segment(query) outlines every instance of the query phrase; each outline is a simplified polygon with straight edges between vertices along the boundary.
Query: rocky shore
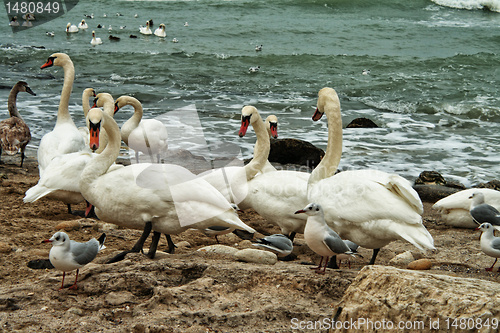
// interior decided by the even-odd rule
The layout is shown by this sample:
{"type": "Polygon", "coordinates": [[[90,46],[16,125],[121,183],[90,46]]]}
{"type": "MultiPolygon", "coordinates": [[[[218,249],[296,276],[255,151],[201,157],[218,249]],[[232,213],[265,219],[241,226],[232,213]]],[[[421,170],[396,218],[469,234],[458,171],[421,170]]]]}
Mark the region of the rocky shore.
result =
{"type": "MultiPolygon", "coordinates": [[[[113,255],[132,246],[140,235],[140,231],[117,228],[102,221],[68,215],[65,204],[42,199],[32,204],[24,204],[22,199],[26,190],[39,181],[35,158],[28,157],[22,170],[18,166],[18,156],[11,158],[3,156],[0,166],[1,191],[0,228],[0,332],[271,332],[326,332],[328,327],[310,330],[307,325],[335,318],[340,322],[362,318],[374,321],[424,321],[426,325],[437,319],[442,326],[432,331],[461,331],[459,320],[456,328],[445,325],[447,319],[468,318],[485,323],[488,318],[491,326],[470,331],[496,332],[492,325],[493,318],[498,318],[498,273],[484,271],[495,260],[481,252],[479,245],[479,233],[469,229],[456,229],[445,225],[431,208],[432,203],[425,202],[424,224],[434,238],[436,251],[421,252],[410,244],[402,241],[393,242],[381,250],[375,266],[366,267],[372,252],[366,248],[358,251],[365,257],[352,260],[350,270],[344,262],[339,270],[328,269],[325,275],[317,275],[309,268],[320,259],[305,244],[301,234],[296,237],[294,252],[298,259],[271,265],[238,261],[232,255],[196,250],[216,244],[215,239],[193,229],[172,237],[178,247],[173,255],[160,252],[153,261],[141,254],[129,254],[124,261],[113,264],[104,264],[113,255]],[[93,262],[80,271],[78,290],[55,291],[60,285],[63,273],[52,269],[35,270],[27,267],[29,260],[47,259],[50,245],[40,243],[62,226],[75,241],[84,241],[107,232],[106,248],[93,262]],[[431,267],[426,270],[407,270],[409,260],[399,260],[409,254],[414,259],[428,259],[431,267]]],[[[280,230],[250,210],[240,214],[242,220],[257,230],[262,235],[276,233],[280,230]]],[[[218,236],[221,244],[239,249],[252,248],[251,242],[229,234],[218,236]]],[[[159,250],[165,250],[168,242],[162,237],[159,250]]],[[[67,276],[68,285],[75,278],[73,272],[67,276]]],[[[332,333],[349,329],[332,329],[332,333]]],[[[75,209],[85,209],[83,203],[75,209]]]]}

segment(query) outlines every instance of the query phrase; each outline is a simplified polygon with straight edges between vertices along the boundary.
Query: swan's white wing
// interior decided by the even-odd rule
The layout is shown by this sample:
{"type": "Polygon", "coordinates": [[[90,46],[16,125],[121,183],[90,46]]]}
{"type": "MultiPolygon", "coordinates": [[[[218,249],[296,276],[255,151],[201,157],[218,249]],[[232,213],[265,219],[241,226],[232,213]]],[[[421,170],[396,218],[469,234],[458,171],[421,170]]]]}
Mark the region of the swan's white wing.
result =
{"type": "Polygon", "coordinates": [[[469,197],[475,192],[480,192],[484,194],[485,200],[486,203],[493,206],[498,209],[500,209],[500,192],[492,189],[481,188],[468,189],[461,191],[457,192],[442,199],[436,202],[433,206],[433,208],[438,210],[453,209],[464,209],[468,211],[470,208],[472,201],[469,197]]]}
{"type": "Polygon", "coordinates": [[[326,221],[345,220],[356,223],[386,219],[405,222],[411,224],[421,224],[420,208],[422,204],[417,202],[418,195],[411,192],[404,182],[397,178],[395,183],[393,176],[384,173],[374,172],[368,170],[364,171],[346,171],[318,182],[310,191],[308,198],[310,202],[316,202],[322,205],[325,211],[326,221]]]}

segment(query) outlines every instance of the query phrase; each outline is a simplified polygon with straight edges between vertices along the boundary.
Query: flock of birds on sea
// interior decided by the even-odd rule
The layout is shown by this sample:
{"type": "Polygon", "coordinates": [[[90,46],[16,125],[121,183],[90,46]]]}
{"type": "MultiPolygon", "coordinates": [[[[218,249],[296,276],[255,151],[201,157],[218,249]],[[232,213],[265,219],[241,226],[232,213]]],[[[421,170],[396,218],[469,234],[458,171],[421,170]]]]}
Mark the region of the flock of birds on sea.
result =
{"type": "MultiPolygon", "coordinates": [[[[68,110],[75,72],[73,63],[67,54],[54,52],[41,67],[61,66],[64,70],[64,81],[55,125],[52,131],[43,136],[38,147],[37,156],[40,177],[38,183],[25,193],[24,202],[33,202],[43,197],[64,202],[71,214],[71,205],[87,201],[86,217],[94,214],[101,220],[126,228],[144,230],[134,247],[113,257],[109,262],[121,261],[129,252],[140,252],[152,231],[153,237],[147,257],[154,258],[161,234],[166,234],[169,253],[174,253],[175,247],[171,237],[191,228],[216,236],[239,230],[253,234],[255,230],[238,219],[238,211],[251,208],[268,221],[278,226],[282,233],[265,237],[256,241],[255,245],[276,253],[278,257],[285,258],[291,255],[295,234],[303,233],[306,244],[322,258],[315,271],[324,275],[331,256],[330,268],[337,268],[337,258],[350,258],[357,255],[358,246],[374,250],[369,264],[374,264],[380,249],[394,240],[407,241],[421,250],[434,248],[433,238],[422,223],[423,204],[409,181],[397,175],[375,170],[353,170],[336,173],[342,151],[342,124],[340,102],[334,89],[326,87],[319,91],[316,111],[311,119],[318,121],[325,113],[328,124],[328,140],[325,155],[312,173],[275,169],[268,161],[271,137],[277,137],[277,118],[271,115],[264,122],[255,106],[242,107],[239,137],[244,136],[251,124],[256,134],[253,159],[245,166],[231,166],[207,171],[197,175],[178,165],[160,163],[159,154],[167,149],[168,136],[164,124],[155,119],[142,119],[143,109],[139,100],[130,96],[122,96],[115,100],[108,92],[96,94],[93,88],[86,88],[82,95],[83,110],[88,126],[77,128],[68,110]],[[137,163],[126,166],[116,163],[122,140],[136,152],[137,163]],[[134,107],[134,114],[120,128],[113,118],[114,113],[128,105],[134,107]],[[139,151],[153,158],[151,163],[139,163],[139,151]],[[93,98],[94,106],[90,107],[89,98],[93,98]]],[[[480,244],[484,253],[495,258],[500,258],[500,237],[494,237],[493,229],[500,229],[500,214],[493,206],[500,206],[500,192],[487,189],[468,189],[439,200],[433,207],[441,211],[443,218],[468,228],[479,225],[482,232],[480,244]]],[[[64,232],[58,232],[45,242],[52,242],[49,258],[53,266],[63,272],[63,289],[65,272],[77,270],[75,282],[70,288],[77,288],[78,269],[92,261],[104,246],[105,235],[85,243],[72,242],[64,232]]],[[[0,122],[1,149],[11,156],[21,151],[21,168],[25,157],[26,146],[30,139],[30,131],[16,108],[17,92],[34,93],[26,82],[20,81],[12,88],[8,102],[9,118],[0,122]]]]}

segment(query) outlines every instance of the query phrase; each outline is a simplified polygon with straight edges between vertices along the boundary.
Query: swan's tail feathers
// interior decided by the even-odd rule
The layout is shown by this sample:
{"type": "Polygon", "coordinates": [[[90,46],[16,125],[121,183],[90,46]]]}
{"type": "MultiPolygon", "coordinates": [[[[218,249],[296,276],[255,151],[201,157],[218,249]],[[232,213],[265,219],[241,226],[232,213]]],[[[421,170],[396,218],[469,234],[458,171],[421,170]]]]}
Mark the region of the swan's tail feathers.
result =
{"type": "Polygon", "coordinates": [[[23,199],[24,202],[27,203],[35,202],[37,200],[51,193],[53,191],[43,186],[41,186],[37,185],[27,190],[23,199]]]}
{"type": "Polygon", "coordinates": [[[418,194],[412,187],[410,182],[403,178],[395,174],[390,176],[389,183],[384,185],[390,190],[395,193],[406,201],[418,214],[423,215],[423,205],[420,198],[418,194]]]}
{"type": "Polygon", "coordinates": [[[423,251],[426,249],[434,250],[435,249],[434,245],[434,241],[431,235],[423,225],[412,226],[406,225],[405,226],[397,225],[395,228],[395,232],[402,238],[415,246],[419,249],[423,251]]]}

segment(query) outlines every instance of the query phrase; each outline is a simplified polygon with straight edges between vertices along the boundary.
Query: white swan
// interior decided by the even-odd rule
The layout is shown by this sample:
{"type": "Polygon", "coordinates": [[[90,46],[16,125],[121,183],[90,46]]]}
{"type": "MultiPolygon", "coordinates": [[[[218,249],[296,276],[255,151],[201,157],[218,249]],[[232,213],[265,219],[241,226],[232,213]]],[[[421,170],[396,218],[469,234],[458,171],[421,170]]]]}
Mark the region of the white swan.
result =
{"type": "MultiPolygon", "coordinates": [[[[111,94],[107,93],[98,93],[94,99],[94,103],[93,107],[97,107],[102,108],[105,113],[112,117],[114,116],[115,110],[115,102],[111,94]]],[[[99,137],[100,143],[99,148],[94,151],[96,153],[101,153],[104,149],[108,142],[108,137],[105,130],[103,128],[100,132],[100,139],[99,137]]],[[[88,120],[86,117],[87,125],[88,127],[88,120]]]]}
{"type": "Polygon", "coordinates": [[[20,167],[22,167],[25,156],[25,150],[27,145],[31,139],[31,135],[29,127],[24,121],[17,109],[17,105],[16,101],[18,92],[26,92],[32,95],[36,96],[27,83],[23,81],[18,81],[10,91],[8,99],[8,109],[10,116],[10,118],[0,121],[0,159],[2,151],[4,151],[9,155],[14,155],[20,151],[21,153],[21,162],[20,167]]]}
{"type": "Polygon", "coordinates": [[[254,150],[254,158],[248,164],[243,167],[235,166],[228,166],[206,171],[199,175],[222,193],[227,200],[237,205],[241,210],[246,209],[251,207],[247,205],[239,206],[246,197],[248,193],[247,185],[249,180],[253,179],[264,166],[269,152],[269,137],[263,121],[256,108],[252,106],[246,106],[242,108],[241,125],[239,135],[241,137],[245,135],[249,125],[253,127],[257,137],[254,150]]]}
{"type": "MultiPolygon", "coordinates": [[[[278,136],[277,128],[278,126],[278,118],[274,115],[270,115],[266,118],[265,122],[266,128],[271,139],[272,138],[277,138],[278,136]]],[[[260,171],[262,173],[273,171],[276,171],[276,168],[270,163],[268,159],[267,158],[265,164],[263,167],[260,171]]]]}
{"type": "MultiPolygon", "coordinates": [[[[95,90],[92,88],[87,88],[83,91],[82,96],[82,106],[85,119],[86,119],[88,111],[90,110],[90,107],[89,98],[94,98],[96,97],[95,90]]],[[[83,137],[85,141],[85,145],[88,146],[89,142],[89,130],[87,126],[82,126],[84,127],[78,127],[78,129],[83,137]]]]}
{"type": "Polygon", "coordinates": [[[95,31],[92,31],[92,38],[90,43],[95,46],[95,45],[99,45],[103,43],[102,42],[101,38],[95,36],[95,31]]]}
{"type": "Polygon", "coordinates": [[[483,194],[486,203],[500,210],[500,191],[484,188],[475,188],[473,189],[468,189],[460,191],[441,199],[434,204],[432,208],[437,210],[441,215],[441,217],[445,224],[455,227],[468,228],[476,228],[477,224],[473,220],[470,214],[470,208],[473,202],[474,201],[470,198],[474,192],[479,192],[483,194]]]}
{"type": "Polygon", "coordinates": [[[157,156],[157,163],[160,163],[160,157],[162,152],[165,153],[168,146],[168,133],[166,127],[161,121],[154,119],[142,119],[143,113],[142,104],[136,98],[129,96],[120,96],[115,103],[115,112],[127,105],[130,105],[134,107],[134,113],[131,118],[124,123],[121,129],[121,137],[128,147],[134,150],[137,163],[139,163],[139,152],[149,155],[153,163],[153,156],[157,156]]]}
{"type": "Polygon", "coordinates": [[[350,240],[363,247],[374,249],[370,264],[373,264],[380,248],[395,240],[406,240],[423,251],[423,248],[434,249],[433,239],[422,223],[423,206],[418,195],[407,180],[397,175],[374,170],[345,171],[334,175],[341,157],[342,147],[342,124],[339,99],[334,89],[328,88],[322,88],[318,95],[317,110],[312,120],[319,120],[324,112],[327,116],[329,133],[327,149],[325,155],[320,163],[313,171],[308,182],[308,201],[320,204],[324,210],[326,223],[342,237],[350,240]]]}
{"type": "Polygon", "coordinates": [[[166,37],[166,33],[165,28],[166,30],[165,24],[161,23],[158,28],[154,31],[154,35],[158,36],[159,37],[166,37]]]}
{"type": "Polygon", "coordinates": [[[78,27],[76,25],[69,23],[68,23],[66,27],[66,32],[69,33],[75,33],[79,31],[78,27]]]}
{"type": "Polygon", "coordinates": [[[81,19],[83,20],[79,23],[78,28],[81,29],[88,29],[88,26],[84,19],[81,19]]]}
{"type": "Polygon", "coordinates": [[[47,68],[53,66],[59,66],[64,68],[64,82],[61,94],[56,123],[54,129],[50,132],[44,135],[41,139],[37,154],[40,175],[42,175],[45,168],[55,156],[80,151],[85,147],[85,141],[73,121],[69,112],[69,100],[73,85],[75,72],[73,63],[68,55],[63,53],[54,53],[49,57],[47,61],[41,68],[47,68]]]}
{"type": "Polygon", "coordinates": [[[149,21],[147,22],[145,28],[144,26],[140,26],[140,32],[141,34],[150,35],[152,34],[152,30],[151,32],[149,21]]]}
{"type": "MultiPolygon", "coordinates": [[[[84,197],[96,207],[97,216],[102,220],[128,228],[145,230],[144,234],[133,249],[135,251],[141,250],[145,239],[149,233],[148,228],[153,228],[156,237],[161,233],[168,235],[181,233],[189,228],[205,229],[212,225],[217,225],[233,227],[251,232],[256,232],[240,221],[230,204],[218,191],[205,181],[195,176],[183,167],[169,164],[133,164],[114,171],[106,173],[119,154],[121,140],[119,128],[115,121],[111,117],[100,110],[95,108],[90,110],[88,115],[91,135],[91,147],[95,148],[99,146],[98,133],[102,127],[108,132],[109,142],[104,151],[92,160],[83,171],[80,180],[80,189],[84,197]]],[[[173,251],[173,243],[169,240],[169,250],[173,251]]]]}

